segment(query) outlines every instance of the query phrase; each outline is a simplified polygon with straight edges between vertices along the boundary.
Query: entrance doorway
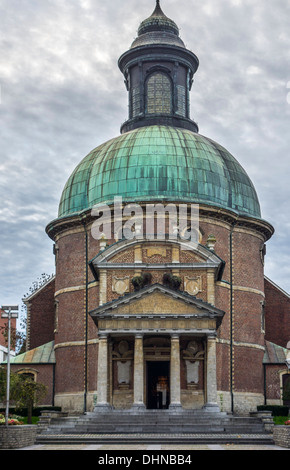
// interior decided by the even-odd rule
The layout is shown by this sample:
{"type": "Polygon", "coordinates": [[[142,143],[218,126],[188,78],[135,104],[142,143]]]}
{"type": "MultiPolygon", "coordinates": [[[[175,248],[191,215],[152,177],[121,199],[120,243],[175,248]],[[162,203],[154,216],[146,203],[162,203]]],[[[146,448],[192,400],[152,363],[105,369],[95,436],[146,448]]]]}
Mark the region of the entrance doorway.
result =
{"type": "Polygon", "coordinates": [[[147,361],[147,409],[168,409],[170,401],[170,361],[147,361]]]}

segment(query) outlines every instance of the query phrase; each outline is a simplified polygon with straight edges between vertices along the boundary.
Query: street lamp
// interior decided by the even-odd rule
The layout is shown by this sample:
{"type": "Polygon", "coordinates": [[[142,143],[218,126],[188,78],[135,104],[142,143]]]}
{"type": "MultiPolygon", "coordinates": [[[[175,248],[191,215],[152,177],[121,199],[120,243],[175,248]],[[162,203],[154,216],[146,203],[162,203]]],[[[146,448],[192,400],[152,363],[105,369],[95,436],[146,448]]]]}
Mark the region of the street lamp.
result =
{"type": "Polygon", "coordinates": [[[9,406],[10,390],[10,360],[11,338],[11,319],[14,318],[18,318],[18,306],[2,306],[1,309],[1,317],[3,318],[7,318],[8,320],[8,346],[7,369],[7,378],[6,401],[5,424],[7,427],[8,425],[9,406]]]}

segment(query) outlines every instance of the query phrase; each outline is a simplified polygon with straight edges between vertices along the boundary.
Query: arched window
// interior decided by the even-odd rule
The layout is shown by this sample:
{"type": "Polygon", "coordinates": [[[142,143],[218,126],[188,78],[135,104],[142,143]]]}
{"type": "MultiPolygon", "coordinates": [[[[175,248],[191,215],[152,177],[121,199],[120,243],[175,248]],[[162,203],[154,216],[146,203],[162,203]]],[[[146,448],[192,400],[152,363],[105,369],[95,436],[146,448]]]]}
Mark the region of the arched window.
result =
{"type": "Polygon", "coordinates": [[[167,74],[160,72],[156,72],[151,75],[147,81],[146,88],[146,114],[172,114],[172,84],[170,79],[167,74]]]}
{"type": "Polygon", "coordinates": [[[34,371],[30,369],[22,369],[17,372],[18,374],[19,375],[25,380],[29,379],[30,380],[33,382],[36,382],[37,373],[34,371]]]}
{"type": "Polygon", "coordinates": [[[288,373],[282,375],[284,376],[282,377],[283,381],[283,404],[286,406],[290,406],[290,374],[288,373]]]}

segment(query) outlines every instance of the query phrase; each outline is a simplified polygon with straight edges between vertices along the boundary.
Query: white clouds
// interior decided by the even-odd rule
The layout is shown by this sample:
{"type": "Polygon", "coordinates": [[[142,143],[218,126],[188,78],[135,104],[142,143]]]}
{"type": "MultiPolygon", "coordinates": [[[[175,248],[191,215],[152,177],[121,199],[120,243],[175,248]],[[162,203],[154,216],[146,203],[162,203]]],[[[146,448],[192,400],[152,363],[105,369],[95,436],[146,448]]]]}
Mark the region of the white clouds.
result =
{"type": "Polygon", "coordinates": [[[202,9],[202,10],[205,14],[206,15],[212,17],[217,17],[219,12],[217,1],[216,3],[209,1],[207,2],[203,2],[202,9]]]}
{"type": "Polygon", "coordinates": [[[287,91],[287,95],[286,100],[287,98],[287,103],[290,104],[290,90],[289,92],[290,88],[290,81],[288,81],[286,85],[287,91]]]}
{"type": "MultiPolygon", "coordinates": [[[[1,24],[0,39],[0,83],[2,91],[2,103],[0,107],[0,179],[1,265],[6,267],[0,274],[2,302],[15,302],[41,273],[53,271],[52,243],[44,232],[46,224],[56,217],[59,199],[65,182],[76,165],[91,149],[118,134],[121,123],[127,118],[127,93],[117,63],[119,56],[131,45],[140,22],[151,14],[155,4],[154,0],[108,0],[104,2],[100,0],[2,0],[0,7],[1,24]]],[[[290,82],[289,49],[290,39],[289,22],[290,8],[287,0],[218,0],[207,0],[198,6],[185,0],[161,2],[166,15],[174,19],[181,29],[181,35],[188,48],[199,56],[200,65],[191,94],[192,115],[199,123],[201,133],[221,143],[241,162],[256,186],[264,215],[275,225],[277,233],[268,246],[267,263],[274,281],[290,292],[289,263],[278,263],[275,258],[283,249],[283,259],[289,260],[289,248],[286,240],[290,230],[287,220],[289,211],[289,158],[290,82]]]]}
{"type": "Polygon", "coordinates": [[[80,0],[80,4],[81,8],[83,8],[85,10],[90,10],[91,8],[91,1],[89,0],[80,0]]]}
{"type": "Polygon", "coordinates": [[[252,65],[248,67],[246,71],[246,74],[251,75],[258,75],[262,73],[261,67],[260,69],[258,66],[252,65]]]}

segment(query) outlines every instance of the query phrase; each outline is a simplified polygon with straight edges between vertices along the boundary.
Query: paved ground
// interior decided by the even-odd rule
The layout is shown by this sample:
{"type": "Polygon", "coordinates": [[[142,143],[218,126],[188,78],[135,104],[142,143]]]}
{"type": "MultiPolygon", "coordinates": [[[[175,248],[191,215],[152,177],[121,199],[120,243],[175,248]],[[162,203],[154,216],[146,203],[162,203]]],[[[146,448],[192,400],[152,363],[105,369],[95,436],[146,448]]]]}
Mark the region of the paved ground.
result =
{"type": "Polygon", "coordinates": [[[183,452],[190,451],[206,451],[210,450],[217,451],[221,450],[224,451],[232,450],[243,451],[266,451],[268,450],[273,451],[290,450],[285,448],[280,447],[273,445],[243,445],[229,444],[213,445],[215,444],[207,445],[166,445],[165,444],[159,445],[158,444],[152,445],[111,445],[93,445],[81,444],[79,445],[36,445],[18,450],[42,450],[47,451],[51,450],[55,451],[77,451],[81,450],[106,451],[128,451],[132,450],[139,451],[147,451],[145,450],[154,451],[179,451],[183,452]]]}

